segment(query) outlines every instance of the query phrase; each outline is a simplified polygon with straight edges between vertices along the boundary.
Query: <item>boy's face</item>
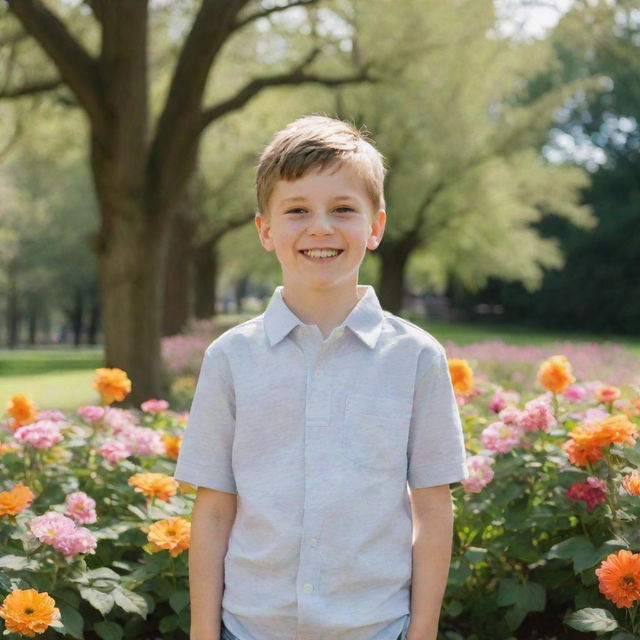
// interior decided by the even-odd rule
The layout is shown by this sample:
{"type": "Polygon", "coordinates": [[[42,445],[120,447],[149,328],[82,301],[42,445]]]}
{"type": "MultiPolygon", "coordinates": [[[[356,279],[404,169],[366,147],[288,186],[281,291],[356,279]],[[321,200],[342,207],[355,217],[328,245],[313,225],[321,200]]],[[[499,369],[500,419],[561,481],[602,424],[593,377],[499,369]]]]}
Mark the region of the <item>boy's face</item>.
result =
{"type": "Polygon", "coordinates": [[[353,167],[344,163],[338,166],[330,166],[321,171],[316,169],[293,181],[281,180],[277,182],[269,199],[267,216],[257,215],[255,219],[262,246],[268,251],[275,251],[282,270],[285,290],[312,290],[337,288],[356,289],[359,269],[367,249],[375,250],[383,235],[386,219],[385,210],[375,211],[361,179],[353,167]],[[338,250],[338,254],[327,257],[316,257],[303,253],[312,249],[338,250]]]}

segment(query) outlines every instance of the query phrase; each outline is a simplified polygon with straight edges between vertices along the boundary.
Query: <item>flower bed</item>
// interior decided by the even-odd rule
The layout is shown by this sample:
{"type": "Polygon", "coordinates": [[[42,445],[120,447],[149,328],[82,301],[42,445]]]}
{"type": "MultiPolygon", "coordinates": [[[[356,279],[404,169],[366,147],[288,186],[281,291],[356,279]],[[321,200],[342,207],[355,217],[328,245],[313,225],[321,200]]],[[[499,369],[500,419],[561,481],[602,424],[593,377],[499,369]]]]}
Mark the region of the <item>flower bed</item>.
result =
{"type": "MultiPolygon", "coordinates": [[[[595,632],[617,640],[630,640],[640,634],[637,612],[640,597],[640,533],[637,526],[640,501],[639,389],[631,384],[620,388],[594,380],[575,381],[570,361],[559,355],[526,366],[527,379],[517,389],[499,378],[489,378],[480,361],[466,360],[460,351],[450,358],[450,370],[464,424],[470,478],[454,487],[455,533],[451,571],[441,621],[441,635],[450,640],[587,638],[595,632]]],[[[124,371],[99,368],[95,384],[103,399],[103,406],[80,407],[74,417],[36,408],[25,396],[13,395],[0,434],[0,620],[11,637],[134,639],[189,638],[187,555],[194,488],[172,479],[186,415],[171,411],[164,400],[151,399],[138,409],[117,409],[112,404],[125,398],[132,388],[124,371]]]]}

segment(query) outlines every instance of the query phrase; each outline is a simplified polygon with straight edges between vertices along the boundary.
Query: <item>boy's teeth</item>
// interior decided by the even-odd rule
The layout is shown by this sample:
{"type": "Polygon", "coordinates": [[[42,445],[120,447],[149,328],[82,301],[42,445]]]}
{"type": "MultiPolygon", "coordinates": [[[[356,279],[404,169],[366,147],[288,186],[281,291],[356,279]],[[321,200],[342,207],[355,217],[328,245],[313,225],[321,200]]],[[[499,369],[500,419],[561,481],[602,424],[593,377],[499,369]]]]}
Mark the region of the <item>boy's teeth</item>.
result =
{"type": "Polygon", "coordinates": [[[308,250],[303,252],[304,254],[315,258],[330,257],[338,255],[339,251],[337,250],[308,250]]]}

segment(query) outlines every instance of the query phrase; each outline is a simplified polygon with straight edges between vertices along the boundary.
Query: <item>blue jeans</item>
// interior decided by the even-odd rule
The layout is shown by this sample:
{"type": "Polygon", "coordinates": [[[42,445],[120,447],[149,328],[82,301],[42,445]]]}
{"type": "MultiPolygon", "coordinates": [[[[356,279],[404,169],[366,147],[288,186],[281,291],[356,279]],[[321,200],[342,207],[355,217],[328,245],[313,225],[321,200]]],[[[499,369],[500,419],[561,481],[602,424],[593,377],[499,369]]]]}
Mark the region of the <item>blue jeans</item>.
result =
{"type": "MultiPolygon", "coordinates": [[[[235,636],[225,627],[226,626],[222,622],[221,629],[221,640],[240,640],[235,636]]],[[[397,640],[406,640],[407,634],[408,622],[403,629],[397,640]]]]}

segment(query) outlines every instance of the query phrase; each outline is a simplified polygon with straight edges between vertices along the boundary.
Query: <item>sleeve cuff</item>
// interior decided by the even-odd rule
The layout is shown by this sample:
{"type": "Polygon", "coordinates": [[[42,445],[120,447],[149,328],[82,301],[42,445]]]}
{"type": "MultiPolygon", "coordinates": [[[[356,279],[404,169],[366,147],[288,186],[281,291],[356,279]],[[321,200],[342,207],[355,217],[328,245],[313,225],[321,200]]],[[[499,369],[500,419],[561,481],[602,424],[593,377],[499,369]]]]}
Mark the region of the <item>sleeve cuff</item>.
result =
{"type": "Polygon", "coordinates": [[[423,488],[440,485],[456,483],[469,477],[469,472],[466,463],[466,459],[452,464],[450,463],[445,466],[427,465],[408,470],[408,484],[411,489],[423,488]]]}
{"type": "Polygon", "coordinates": [[[185,460],[180,458],[176,466],[173,476],[175,480],[196,486],[219,490],[225,492],[237,494],[237,488],[234,479],[225,473],[218,471],[214,468],[185,460]]]}

